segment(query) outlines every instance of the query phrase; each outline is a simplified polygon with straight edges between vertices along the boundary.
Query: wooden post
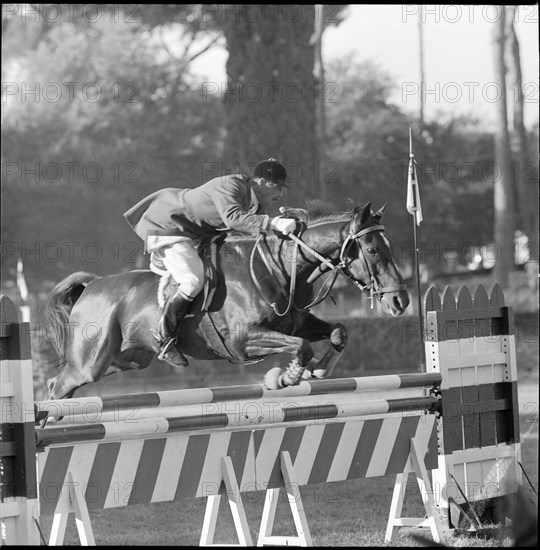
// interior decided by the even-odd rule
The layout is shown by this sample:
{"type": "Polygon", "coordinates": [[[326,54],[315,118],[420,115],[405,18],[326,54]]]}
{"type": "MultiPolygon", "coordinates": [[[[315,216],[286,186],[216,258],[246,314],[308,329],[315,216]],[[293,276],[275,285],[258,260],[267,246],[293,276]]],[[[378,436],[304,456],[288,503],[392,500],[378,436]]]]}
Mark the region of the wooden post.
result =
{"type": "Polygon", "coordinates": [[[397,474],[393,494],[385,538],[385,542],[393,542],[397,536],[398,532],[401,527],[408,527],[415,528],[424,527],[429,528],[434,541],[444,545],[444,539],[443,526],[436,505],[428,474],[423,461],[423,454],[419,454],[419,450],[413,437],[410,441],[410,459],[407,464],[403,473],[397,474]],[[408,477],[411,472],[415,472],[417,480],[423,499],[426,512],[426,518],[407,518],[401,517],[407,482],[408,477]]]}
{"type": "MultiPolygon", "coordinates": [[[[239,544],[234,546],[253,546],[252,540],[245,512],[242,501],[240,489],[237,482],[231,458],[228,456],[222,458],[222,480],[225,486],[229,503],[233,517],[234,523],[239,540],[239,544]]],[[[214,542],[215,531],[221,498],[221,494],[217,494],[208,496],[207,504],[199,546],[221,546],[224,544],[214,542]]]]}
{"type": "Polygon", "coordinates": [[[290,455],[288,451],[282,451],[280,456],[281,474],[282,474],[297,533],[297,536],[273,536],[272,532],[280,489],[278,488],[272,488],[267,490],[257,546],[271,545],[278,545],[287,546],[291,545],[304,546],[311,546],[313,545],[300,493],[300,486],[296,479],[290,455]]]}
{"type": "Polygon", "coordinates": [[[33,404],[34,400],[29,323],[18,323],[17,309],[8,297],[1,295],[0,301],[0,458],[3,482],[0,488],[2,492],[1,513],[1,543],[12,545],[35,545],[40,543],[39,534],[36,524],[38,513],[35,435],[33,417],[33,404]]]}

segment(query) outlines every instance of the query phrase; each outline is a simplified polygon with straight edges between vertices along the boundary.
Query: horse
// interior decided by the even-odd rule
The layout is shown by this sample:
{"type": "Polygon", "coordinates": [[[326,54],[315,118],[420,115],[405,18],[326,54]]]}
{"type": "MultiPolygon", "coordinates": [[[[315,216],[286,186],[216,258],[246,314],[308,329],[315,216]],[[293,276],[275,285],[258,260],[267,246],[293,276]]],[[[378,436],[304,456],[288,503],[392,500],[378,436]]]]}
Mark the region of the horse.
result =
{"type": "MultiPolygon", "coordinates": [[[[385,206],[374,213],[369,203],[348,212],[310,217],[305,209],[289,209],[287,216],[294,215],[301,223],[300,232],[288,236],[273,234],[223,239],[217,253],[217,281],[211,307],[200,307],[186,316],[180,327],[176,345],[187,357],[208,360],[226,359],[234,363],[258,362],[273,354],[290,353],[293,359],[286,368],[271,369],[264,377],[266,388],[275,389],[297,384],[303,378],[328,376],[347,344],[347,330],[341,323],[328,323],[312,314],[309,309],[327,296],[338,274],[343,275],[381,302],[385,315],[394,316],[401,315],[409,303],[409,296],[380,223],[385,206]],[[323,297],[315,293],[315,281],[327,270],[333,270],[332,281],[323,297]],[[318,363],[315,359],[311,343],[327,340],[326,352],[318,363]]],[[[147,268],[102,277],[84,272],[74,273],[59,283],[50,294],[47,307],[49,325],[55,333],[54,343],[59,357],[60,373],[47,381],[49,400],[72,397],[77,388],[117,372],[148,367],[157,352],[154,330],[163,311],[157,300],[160,276],[147,268]]]]}

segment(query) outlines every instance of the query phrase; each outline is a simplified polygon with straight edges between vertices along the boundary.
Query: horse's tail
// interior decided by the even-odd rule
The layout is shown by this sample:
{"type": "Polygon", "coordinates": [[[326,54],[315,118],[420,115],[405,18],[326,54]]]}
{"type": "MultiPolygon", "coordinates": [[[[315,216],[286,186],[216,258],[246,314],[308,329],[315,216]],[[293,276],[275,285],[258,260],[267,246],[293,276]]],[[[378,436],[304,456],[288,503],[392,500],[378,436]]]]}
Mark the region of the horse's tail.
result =
{"type": "Polygon", "coordinates": [[[68,324],[71,311],[84,290],[87,284],[97,279],[102,278],[97,275],[85,272],[76,272],[61,281],[50,293],[47,308],[48,326],[53,334],[53,345],[59,357],[59,365],[62,369],[66,362],[66,351],[68,340],[68,324]]]}

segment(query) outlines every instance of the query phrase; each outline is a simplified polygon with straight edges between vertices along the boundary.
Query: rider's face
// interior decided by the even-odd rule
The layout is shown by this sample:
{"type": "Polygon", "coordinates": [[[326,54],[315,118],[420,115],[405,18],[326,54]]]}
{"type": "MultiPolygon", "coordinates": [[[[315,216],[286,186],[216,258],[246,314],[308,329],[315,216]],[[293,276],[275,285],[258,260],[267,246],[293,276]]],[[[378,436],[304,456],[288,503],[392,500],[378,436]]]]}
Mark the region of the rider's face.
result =
{"type": "Polygon", "coordinates": [[[263,206],[267,208],[273,206],[283,195],[284,187],[275,183],[261,178],[254,187],[253,187],[258,200],[263,206]]]}

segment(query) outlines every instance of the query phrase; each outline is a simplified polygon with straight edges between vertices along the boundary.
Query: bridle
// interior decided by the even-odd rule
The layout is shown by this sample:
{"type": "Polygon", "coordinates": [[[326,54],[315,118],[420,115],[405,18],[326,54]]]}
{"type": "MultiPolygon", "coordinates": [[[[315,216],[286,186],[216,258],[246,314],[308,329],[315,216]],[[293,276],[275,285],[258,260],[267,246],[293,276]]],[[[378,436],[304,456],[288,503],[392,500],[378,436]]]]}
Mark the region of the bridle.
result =
{"type": "MultiPolygon", "coordinates": [[[[253,266],[255,254],[257,249],[270,273],[274,272],[260,247],[260,243],[264,235],[259,236],[252,250],[250,261],[250,270],[253,281],[266,303],[272,307],[278,316],[283,316],[287,314],[293,305],[296,286],[296,268],[299,246],[333,271],[330,284],[322,296],[320,296],[327,281],[322,286],[314,300],[302,309],[307,310],[321,302],[327,297],[334,285],[338,275],[342,275],[347,281],[352,283],[363,292],[369,291],[372,309],[375,295],[381,301],[383,293],[396,292],[407,289],[405,284],[382,286],[367,261],[360,237],[371,232],[379,231],[383,232],[385,228],[381,225],[375,225],[360,230],[355,233],[352,228],[341,246],[338,264],[334,264],[331,258],[325,257],[316,251],[295,235],[291,233],[289,237],[295,244],[292,261],[290,286],[286,311],[279,313],[276,302],[269,302],[264,295],[263,290],[255,275],[253,266]],[[358,248],[358,257],[363,259],[366,272],[369,276],[369,281],[366,285],[354,278],[350,271],[346,257],[350,247],[354,242],[358,248]]],[[[285,291],[281,290],[282,294],[287,297],[285,291]]]]}
{"type": "Polygon", "coordinates": [[[360,237],[366,234],[377,231],[384,232],[385,228],[383,225],[375,225],[362,229],[355,233],[351,230],[349,234],[346,238],[341,248],[339,265],[343,270],[347,269],[345,275],[356,286],[362,291],[368,291],[370,296],[371,304],[371,308],[373,308],[373,299],[375,295],[381,301],[383,293],[398,292],[406,289],[405,283],[399,284],[393,284],[385,286],[381,285],[366,259],[366,255],[360,237]],[[352,276],[349,270],[348,264],[345,259],[352,243],[356,243],[358,250],[358,258],[363,260],[366,272],[370,278],[368,284],[363,284],[352,276]]]}

